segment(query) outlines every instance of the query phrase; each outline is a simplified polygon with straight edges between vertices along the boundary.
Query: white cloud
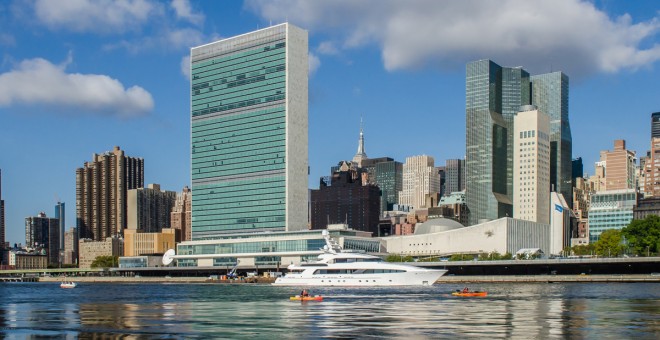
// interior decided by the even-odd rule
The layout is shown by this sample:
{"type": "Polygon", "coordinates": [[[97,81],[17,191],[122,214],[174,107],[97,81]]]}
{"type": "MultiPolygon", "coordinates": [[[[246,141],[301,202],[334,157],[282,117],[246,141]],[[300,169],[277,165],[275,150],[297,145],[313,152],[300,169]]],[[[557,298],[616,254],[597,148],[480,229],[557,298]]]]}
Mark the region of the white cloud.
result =
{"type": "Polygon", "coordinates": [[[184,76],[190,81],[191,79],[191,59],[189,55],[182,57],[180,64],[181,71],[184,76]]]}
{"type": "Polygon", "coordinates": [[[63,108],[73,111],[85,111],[95,113],[114,114],[124,117],[143,115],[153,110],[154,104],[151,94],[144,89],[138,86],[126,88],[117,80],[105,75],[70,73],[66,73],[66,66],[71,60],[69,56],[69,60],[62,65],[55,65],[46,60],[39,58],[22,61],[15,69],[0,75],[0,106],[8,107],[14,105],[37,106],[51,106],[63,108]]]}
{"type": "Polygon", "coordinates": [[[310,76],[314,74],[321,64],[320,60],[316,55],[311,52],[310,52],[308,56],[308,65],[309,69],[308,71],[310,76]]]}
{"type": "Polygon", "coordinates": [[[111,50],[123,48],[132,53],[138,53],[143,51],[161,48],[171,50],[186,49],[203,44],[207,40],[201,32],[197,30],[189,28],[183,28],[179,29],[166,29],[160,33],[154,36],[148,36],[138,40],[123,40],[117,43],[107,44],[102,47],[106,50],[111,50]]]}
{"type": "Polygon", "coordinates": [[[475,0],[449,0],[445,1],[427,0],[408,1],[390,0],[319,0],[315,1],[297,0],[248,0],[247,6],[265,19],[276,21],[288,20],[312,31],[325,31],[342,37],[342,48],[353,48],[371,44],[380,47],[385,68],[391,70],[421,68],[430,66],[455,69],[470,61],[487,58],[508,66],[521,65],[534,73],[561,69],[571,76],[581,76],[596,72],[615,72],[625,69],[635,70],[660,60],[660,44],[647,45],[649,40],[656,38],[660,28],[660,19],[656,17],[650,20],[636,23],[627,15],[612,19],[591,2],[576,0],[557,1],[553,0],[532,1],[524,0],[485,1],[475,0]]]}
{"type": "Polygon", "coordinates": [[[335,55],[339,53],[338,49],[333,42],[327,41],[323,41],[325,42],[320,43],[316,50],[321,54],[330,55],[335,55]]]}
{"type": "Polygon", "coordinates": [[[188,0],[172,0],[171,6],[175,11],[177,18],[188,21],[194,24],[199,25],[203,23],[205,18],[203,13],[195,13],[192,8],[188,0]]]}
{"type": "Polygon", "coordinates": [[[38,0],[34,3],[34,10],[37,19],[49,27],[66,29],[77,32],[95,32],[108,33],[123,32],[138,28],[148,20],[150,15],[162,11],[160,4],[147,0],[124,0],[120,1],[106,0],[66,0],[62,1],[38,0]]]}

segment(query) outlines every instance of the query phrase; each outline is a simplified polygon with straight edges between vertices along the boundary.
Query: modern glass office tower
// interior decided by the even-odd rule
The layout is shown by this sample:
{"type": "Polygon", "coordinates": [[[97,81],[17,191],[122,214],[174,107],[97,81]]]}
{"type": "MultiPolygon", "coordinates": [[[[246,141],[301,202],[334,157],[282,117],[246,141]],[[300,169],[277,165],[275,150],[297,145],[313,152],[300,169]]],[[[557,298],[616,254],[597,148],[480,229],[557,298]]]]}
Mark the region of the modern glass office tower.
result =
{"type": "Polygon", "coordinates": [[[660,112],[654,112],[653,114],[652,112],[651,131],[651,137],[654,138],[660,138],[660,112]]]}
{"type": "Polygon", "coordinates": [[[532,104],[537,106],[540,111],[546,114],[550,117],[551,169],[551,190],[562,194],[570,207],[572,207],[572,138],[568,113],[569,83],[568,76],[561,72],[555,72],[544,74],[531,76],[532,90],[532,104]]]}
{"type": "MultiPolygon", "coordinates": [[[[466,199],[469,212],[469,224],[474,225],[483,220],[493,220],[505,216],[512,216],[512,179],[513,173],[511,169],[513,156],[508,157],[508,149],[511,144],[508,140],[513,134],[507,130],[512,127],[513,117],[503,118],[503,68],[490,60],[480,60],[467,64],[466,71],[466,199]]],[[[515,86],[507,86],[507,105],[511,105],[514,101],[515,86]]],[[[512,80],[516,72],[507,72],[507,79],[512,80]]]]}
{"type": "Polygon", "coordinates": [[[224,234],[264,231],[290,231],[307,229],[308,173],[308,47],[307,32],[290,24],[285,23],[191,49],[191,112],[192,224],[192,240],[214,239],[224,234]]]}
{"type": "MultiPolygon", "coordinates": [[[[55,206],[55,217],[59,222],[59,247],[60,251],[64,251],[65,247],[65,204],[64,202],[58,202],[55,206]]],[[[62,261],[64,257],[60,256],[60,261],[62,261]]]]}
{"type": "Polygon", "coordinates": [[[513,120],[521,106],[533,104],[542,112],[550,116],[551,126],[551,185],[555,191],[561,192],[570,206],[572,198],[571,175],[572,171],[572,141],[568,116],[568,77],[561,72],[557,72],[532,76],[520,67],[502,67],[489,60],[479,60],[468,64],[466,71],[466,199],[470,215],[469,224],[473,225],[482,220],[491,220],[511,215],[513,181],[513,120]]]}

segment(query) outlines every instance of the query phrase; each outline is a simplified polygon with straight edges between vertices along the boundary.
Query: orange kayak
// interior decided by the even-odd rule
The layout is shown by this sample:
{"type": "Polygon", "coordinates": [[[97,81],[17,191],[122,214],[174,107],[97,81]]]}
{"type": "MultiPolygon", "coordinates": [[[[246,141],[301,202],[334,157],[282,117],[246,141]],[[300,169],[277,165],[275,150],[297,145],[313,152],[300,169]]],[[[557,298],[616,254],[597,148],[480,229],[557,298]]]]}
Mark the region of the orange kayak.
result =
{"type": "Polygon", "coordinates": [[[290,300],[297,301],[323,301],[323,297],[318,295],[316,296],[309,296],[303,297],[299,295],[294,296],[290,297],[290,300]]]}
{"type": "Polygon", "coordinates": [[[457,292],[453,292],[452,294],[453,296],[472,297],[483,297],[487,296],[487,292],[483,291],[482,293],[482,291],[464,292],[459,291],[457,292]]]}

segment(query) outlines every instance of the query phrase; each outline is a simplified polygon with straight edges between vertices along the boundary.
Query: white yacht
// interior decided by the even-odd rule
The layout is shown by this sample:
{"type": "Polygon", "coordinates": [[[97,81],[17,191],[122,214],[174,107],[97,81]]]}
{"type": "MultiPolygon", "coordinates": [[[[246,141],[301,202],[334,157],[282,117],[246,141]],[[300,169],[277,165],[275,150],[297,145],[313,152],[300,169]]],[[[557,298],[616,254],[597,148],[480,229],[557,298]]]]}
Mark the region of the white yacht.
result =
{"type": "Polygon", "coordinates": [[[336,241],[331,238],[325,229],[323,233],[326,243],[323,254],[319,255],[318,261],[298,264],[292,264],[287,268],[288,272],[285,276],[277,278],[273,285],[300,286],[391,286],[416,285],[432,285],[448,270],[433,270],[410,265],[385,262],[379,257],[362,253],[343,250],[336,241]]]}

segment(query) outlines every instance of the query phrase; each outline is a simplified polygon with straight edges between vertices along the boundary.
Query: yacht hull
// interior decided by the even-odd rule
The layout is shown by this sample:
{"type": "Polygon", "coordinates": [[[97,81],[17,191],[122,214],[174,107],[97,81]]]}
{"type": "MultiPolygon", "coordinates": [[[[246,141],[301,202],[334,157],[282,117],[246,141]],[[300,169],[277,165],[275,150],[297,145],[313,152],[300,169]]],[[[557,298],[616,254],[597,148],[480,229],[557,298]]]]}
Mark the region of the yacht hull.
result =
{"type": "Polygon", "coordinates": [[[381,274],[367,274],[353,275],[349,274],[333,275],[315,275],[311,276],[295,275],[296,276],[288,275],[277,279],[272,285],[291,286],[374,286],[426,286],[434,284],[439,278],[447,272],[446,270],[429,270],[425,271],[411,271],[403,273],[381,274]]]}

